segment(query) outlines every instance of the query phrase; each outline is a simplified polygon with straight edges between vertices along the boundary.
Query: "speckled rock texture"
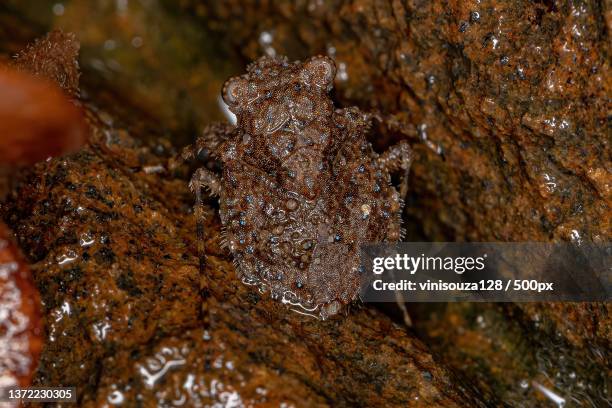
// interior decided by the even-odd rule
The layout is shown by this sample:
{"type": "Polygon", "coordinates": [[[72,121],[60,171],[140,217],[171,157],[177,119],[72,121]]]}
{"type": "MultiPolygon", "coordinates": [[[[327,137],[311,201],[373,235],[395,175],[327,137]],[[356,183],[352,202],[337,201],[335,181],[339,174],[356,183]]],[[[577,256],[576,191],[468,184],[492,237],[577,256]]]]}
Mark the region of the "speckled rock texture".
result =
{"type": "Polygon", "coordinates": [[[415,141],[416,162],[412,170],[410,215],[419,220],[424,233],[429,238],[514,241],[562,239],[606,240],[612,236],[611,208],[612,188],[608,112],[611,89],[609,44],[610,12],[605,2],[591,1],[578,2],[460,1],[388,1],[366,0],[282,3],[247,1],[185,2],[209,27],[225,32],[249,60],[263,52],[285,54],[295,59],[313,53],[330,53],[340,67],[336,85],[339,99],[386,112],[399,122],[397,132],[389,137],[409,137],[415,141]]]}
{"type": "MultiPolygon", "coordinates": [[[[0,199],[4,200],[20,167],[29,165],[52,156],[76,151],[83,146],[87,136],[87,131],[80,111],[69,98],[78,92],[78,65],[77,61],[78,45],[73,36],[67,36],[55,30],[9,62],[0,64],[0,199]]],[[[14,241],[12,231],[0,220],[0,387],[29,387],[37,366],[43,340],[43,331],[41,323],[40,297],[27,261],[14,241]]],[[[18,404],[8,403],[7,408],[18,404]]]]}
{"type": "MultiPolygon", "coordinates": [[[[389,120],[379,128],[377,144],[383,148],[398,139],[409,139],[415,152],[407,201],[409,239],[493,241],[609,241],[612,237],[612,170],[609,111],[612,84],[610,73],[610,35],[612,11],[608,2],[596,1],[523,2],[513,1],[384,1],[368,0],[284,3],[245,1],[221,2],[183,1],[182,6],[200,17],[202,24],[226,36],[247,60],[263,53],[286,54],[295,59],[314,53],[326,53],[334,58],[339,68],[336,83],[336,98],[343,103],[383,112],[389,120]]],[[[599,357],[600,350],[610,350],[611,311],[608,304],[514,304],[509,315],[520,318],[535,331],[522,336],[539,338],[533,342],[552,350],[557,342],[583,353],[581,359],[600,361],[609,373],[610,361],[599,357]]],[[[449,354],[464,332],[443,331],[449,354]]],[[[508,380],[504,371],[494,368],[486,381],[494,384],[508,380]]],[[[491,356],[485,353],[477,357],[484,361],[491,356]]],[[[556,375],[553,366],[546,373],[556,375]]]]}
{"type": "MultiPolygon", "coordinates": [[[[162,2],[129,2],[129,10],[119,10],[113,2],[64,2],[65,12],[52,23],[76,31],[85,48],[84,96],[113,113],[91,114],[99,136],[89,149],[65,161],[55,160],[38,168],[4,211],[36,266],[37,281],[54,289],[43,292],[49,335],[37,381],[81,384],[83,405],[101,405],[106,401],[178,401],[247,401],[273,405],[303,401],[305,405],[430,405],[491,406],[552,406],[537,383],[574,405],[604,406],[610,401],[612,309],[609,304],[536,304],[411,306],[417,336],[427,342],[427,349],[372,308],[351,310],[349,319],[316,323],[301,319],[239,283],[226,253],[219,248],[214,199],[207,203],[207,272],[219,283],[209,305],[218,337],[201,329],[203,279],[197,272],[191,197],[185,186],[190,174],[157,173],[172,145],[166,141],[150,150],[129,137],[117,122],[127,124],[136,140],[154,140],[161,134],[171,134],[173,143],[186,144],[213,118],[220,118],[216,100],[222,81],[262,55],[288,55],[292,61],[323,53],[333,58],[338,68],[332,96],[337,106],[377,111],[383,119],[369,136],[379,153],[400,140],[409,141],[415,153],[405,219],[409,240],[548,241],[609,241],[611,237],[610,82],[610,38],[612,11],[605,1],[404,1],[350,0],[280,2],[247,0],[162,2]],[[460,389],[457,375],[476,388],[460,389]]],[[[10,1],[0,6],[0,48],[8,55],[17,52],[26,42],[50,29],[51,22],[33,24],[20,7],[28,1],[10,1]]]]}
{"type": "Polygon", "coordinates": [[[208,310],[203,310],[200,290],[203,277],[199,275],[195,253],[195,227],[191,209],[192,199],[185,180],[155,173],[164,161],[125,133],[102,124],[91,114],[94,132],[90,146],[79,153],[40,164],[10,200],[4,214],[33,263],[35,281],[41,291],[47,334],[35,385],[77,385],[81,406],[96,406],[123,399],[131,406],[147,406],[184,399],[193,404],[234,401],[274,406],[284,403],[296,406],[409,406],[484,406],[474,391],[461,385],[444,367],[435,362],[425,346],[379,312],[358,308],[347,315],[324,322],[297,314],[240,282],[227,253],[218,246],[220,225],[211,208],[206,230],[207,265],[205,272],[212,283],[208,310]],[[209,333],[200,328],[203,313],[210,313],[212,329],[209,333]]]}
{"type": "MultiPolygon", "coordinates": [[[[221,228],[213,200],[206,206],[205,246],[208,257],[205,271],[198,268],[193,197],[179,171],[174,174],[167,171],[169,143],[163,141],[151,148],[113,125],[111,116],[86,105],[89,145],[73,155],[50,159],[22,172],[23,179],[4,201],[0,213],[13,230],[30,263],[34,282],[39,289],[45,328],[44,344],[33,382],[37,386],[76,386],[79,406],[211,406],[351,406],[355,405],[440,406],[484,406],[476,391],[463,384],[428,352],[426,346],[381,313],[361,308],[325,322],[298,314],[241,282],[227,252],[220,248],[221,228]]],[[[0,282],[1,308],[21,312],[19,304],[7,303],[4,294],[21,293],[37,304],[36,292],[22,286],[24,261],[7,270],[16,250],[14,246],[0,252],[0,266],[6,277],[0,282]]],[[[49,47],[52,57],[46,62],[44,52],[23,65],[27,71],[40,68],[61,85],[71,81],[62,74],[74,61],[57,59],[57,46],[49,47]]],[[[9,319],[3,319],[6,334],[23,336],[10,339],[11,353],[29,363],[39,353],[40,343],[27,337],[28,332],[12,333],[9,319]]],[[[32,365],[16,370],[20,381],[27,386],[32,365]]],[[[59,41],[69,45],[73,37],[67,36],[59,41]]],[[[28,50],[33,53],[46,39],[28,50]]]]}
{"type": "Polygon", "coordinates": [[[33,281],[30,269],[25,259],[13,241],[10,231],[4,224],[0,222],[0,388],[16,386],[27,387],[31,382],[42,346],[43,337],[38,293],[33,281]]]}
{"type": "Polygon", "coordinates": [[[598,320],[598,316],[609,316],[612,312],[609,304],[527,304],[521,309],[511,304],[451,303],[432,307],[421,305],[412,310],[413,314],[422,317],[416,324],[416,330],[434,352],[447,364],[460,371],[476,385],[483,395],[497,396],[510,406],[550,407],[552,401],[541,392],[543,386],[565,400],[567,405],[592,407],[607,406],[612,388],[609,334],[603,333],[611,327],[604,321],[598,320]],[[551,311],[568,316],[563,325],[582,329],[591,326],[600,327],[591,331],[562,331],[551,317],[551,311]],[[562,312],[555,310],[562,307],[562,312]]]}

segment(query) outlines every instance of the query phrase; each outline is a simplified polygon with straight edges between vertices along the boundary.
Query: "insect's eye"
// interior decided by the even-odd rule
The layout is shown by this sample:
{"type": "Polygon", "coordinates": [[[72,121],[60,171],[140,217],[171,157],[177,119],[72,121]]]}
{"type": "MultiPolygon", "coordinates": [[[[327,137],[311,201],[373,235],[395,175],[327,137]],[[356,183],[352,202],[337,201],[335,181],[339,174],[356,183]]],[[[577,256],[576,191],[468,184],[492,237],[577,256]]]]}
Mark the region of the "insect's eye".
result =
{"type": "Polygon", "coordinates": [[[294,90],[299,92],[302,88],[302,84],[298,82],[294,84],[294,90]]]}
{"type": "Polygon", "coordinates": [[[233,77],[226,81],[223,86],[222,95],[224,102],[228,105],[235,105],[239,103],[239,101],[246,97],[249,91],[249,83],[245,78],[241,77],[233,77]]]}

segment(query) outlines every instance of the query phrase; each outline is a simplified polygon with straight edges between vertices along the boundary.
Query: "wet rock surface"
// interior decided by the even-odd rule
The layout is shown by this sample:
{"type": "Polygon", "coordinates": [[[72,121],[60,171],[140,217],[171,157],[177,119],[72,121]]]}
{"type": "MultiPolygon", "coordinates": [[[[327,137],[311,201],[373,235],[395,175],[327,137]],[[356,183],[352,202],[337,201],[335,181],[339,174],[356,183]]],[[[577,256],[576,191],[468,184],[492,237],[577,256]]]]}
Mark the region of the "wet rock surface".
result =
{"type": "Polygon", "coordinates": [[[239,1],[206,3],[186,2],[186,8],[200,15],[204,24],[227,34],[250,60],[262,52],[284,54],[294,58],[314,53],[330,53],[340,68],[336,83],[338,98],[393,115],[399,129],[388,137],[408,137],[415,140],[416,159],[412,172],[409,212],[429,238],[491,241],[552,240],[607,240],[612,234],[610,219],[610,146],[607,103],[610,93],[608,20],[603,17],[611,12],[603,2],[518,2],[514,1],[456,2],[413,2],[356,0],[286,4],[239,1]]]}
{"type": "Polygon", "coordinates": [[[568,406],[604,406],[608,404],[611,389],[610,376],[609,336],[597,334],[595,329],[588,333],[575,330],[589,322],[595,327],[610,327],[606,321],[611,312],[610,304],[526,304],[522,309],[510,304],[453,303],[434,307],[420,306],[413,313],[424,318],[417,323],[417,331],[433,351],[442,358],[445,363],[465,374],[484,395],[496,396],[511,406],[534,406],[549,407],[556,399],[568,406]],[[553,320],[557,317],[550,311],[562,307],[567,318],[564,323],[573,330],[564,330],[553,320]],[[579,321],[571,314],[581,314],[579,321]]]}
{"type": "MultiPolygon", "coordinates": [[[[4,200],[20,167],[32,164],[52,156],[76,151],[83,146],[87,136],[87,130],[80,111],[69,98],[78,92],[78,66],[77,62],[78,44],[72,36],[65,36],[60,32],[54,31],[34,44],[7,64],[0,64],[0,88],[2,92],[0,103],[0,198],[4,200]]],[[[0,220],[0,387],[26,387],[30,385],[37,366],[43,339],[41,322],[40,297],[27,261],[14,241],[12,231],[0,220]]],[[[6,406],[17,406],[9,402],[6,406]]]]}
{"type": "MultiPolygon", "coordinates": [[[[612,236],[610,133],[608,111],[610,90],[609,5],[604,2],[518,2],[514,1],[454,2],[345,1],[255,5],[252,1],[206,3],[186,2],[184,7],[200,16],[204,25],[230,34],[248,59],[259,53],[285,53],[296,58],[308,53],[329,53],[340,67],[336,85],[338,100],[385,112],[389,121],[378,130],[380,147],[402,137],[414,141],[415,161],[412,168],[407,208],[408,222],[416,239],[492,241],[608,241],[612,236]]],[[[511,344],[531,339],[538,349],[582,350],[568,359],[579,366],[582,359],[594,360],[609,373],[610,361],[597,357],[601,350],[610,350],[610,313],[607,304],[541,304],[509,306],[511,317],[523,316],[526,322],[547,321],[511,340],[511,344]],[[556,338],[561,346],[555,346],[549,336],[556,338]]],[[[494,376],[481,376],[485,388],[502,384],[495,394],[511,404],[521,403],[505,373],[493,363],[494,376]]],[[[445,355],[452,355],[466,331],[446,331],[445,355]]],[[[480,361],[497,360],[471,344],[469,350],[480,361]]],[[[596,400],[606,404],[610,388],[590,391],[596,400]]],[[[479,369],[477,364],[458,359],[460,369],[479,369]]],[[[554,367],[547,368],[547,375],[556,375],[554,367]]],[[[590,396],[580,402],[588,406],[590,396]]],[[[443,326],[454,321],[442,319],[443,326]]],[[[558,382],[561,394],[566,387],[558,382]]]]}
{"type": "Polygon", "coordinates": [[[201,285],[194,248],[195,229],[191,209],[192,199],[185,180],[150,172],[164,162],[124,133],[101,125],[95,128],[91,146],[70,157],[55,159],[40,165],[11,199],[5,214],[32,262],[45,311],[46,339],[35,385],[77,385],[84,407],[120,400],[146,406],[162,401],[223,402],[232,399],[255,403],[318,406],[380,405],[449,406],[483,405],[471,390],[462,387],[444,367],[435,362],[425,346],[380,313],[359,308],[344,317],[324,322],[289,312],[285,306],[241,283],[227,254],[218,247],[220,223],[212,214],[206,229],[208,260],[206,271],[212,283],[209,304],[213,330],[205,333],[200,327],[202,310],[201,285]]]}
{"type": "MultiPolygon", "coordinates": [[[[362,110],[378,110],[385,119],[370,137],[380,152],[398,140],[409,140],[415,152],[405,222],[412,240],[607,241],[612,235],[610,218],[609,59],[610,8],[606,2],[412,2],[360,0],[352,1],[275,3],[245,1],[201,2],[159,2],[148,8],[131,1],[128,8],[88,6],[88,2],[46,3],[55,25],[76,31],[84,46],[84,98],[111,111],[90,114],[97,136],[90,148],[70,158],[42,163],[2,209],[33,263],[43,297],[48,336],[36,383],[75,384],[83,390],[81,404],[91,406],[122,400],[145,406],[154,401],[240,401],[260,404],[349,405],[439,405],[550,406],[555,400],[545,390],[564,400],[566,406],[605,406],[610,399],[610,307],[606,304],[451,305],[441,310],[411,308],[418,334],[427,347],[371,308],[351,310],[348,319],[316,323],[291,314],[237,280],[228,256],[218,246],[219,223],[214,216],[215,202],[209,201],[206,248],[209,254],[207,271],[218,283],[210,304],[217,335],[201,329],[203,283],[197,269],[188,174],[158,173],[174,143],[187,143],[208,119],[221,117],[215,101],[222,81],[262,54],[287,54],[292,60],[327,53],[338,65],[334,97],[338,106],[358,105],[362,110]],[[203,47],[208,32],[236,53],[203,47]],[[150,149],[139,140],[160,141],[150,149]],[[172,135],[172,143],[158,138],[163,134],[172,135]],[[466,391],[456,380],[465,375],[466,391]],[[126,124],[133,138],[116,123],[126,124]],[[167,30],[181,21],[181,30],[167,30]]],[[[40,2],[9,2],[0,6],[0,44],[5,58],[50,29],[52,19],[32,20],[31,9],[41,10],[40,2]]]]}
{"type": "MultiPolygon", "coordinates": [[[[345,316],[325,322],[293,313],[264,293],[242,284],[227,253],[219,247],[221,229],[212,201],[207,208],[205,246],[208,256],[203,276],[197,266],[193,201],[186,179],[166,171],[167,151],[162,143],[151,148],[113,125],[112,116],[86,105],[90,144],[75,154],[48,160],[23,173],[23,179],[2,204],[2,216],[12,228],[32,265],[32,275],[40,293],[45,329],[45,341],[33,384],[40,386],[76,386],[80,406],[122,405],[127,406],[217,405],[308,406],[394,405],[431,406],[484,406],[474,390],[462,386],[449,370],[435,361],[424,345],[380,313],[360,308],[345,316]],[[205,331],[203,314],[211,324],[205,331]]],[[[55,58],[44,62],[44,53],[23,66],[35,72],[42,65],[60,85],[66,83],[64,62],[55,58]]],[[[22,361],[29,361],[39,351],[24,337],[12,341],[23,349],[22,361]]],[[[23,283],[9,273],[0,293],[18,293],[6,290],[23,283]]],[[[32,365],[21,369],[19,380],[27,384],[32,365]]],[[[72,36],[64,36],[64,46],[71,44],[72,36]]],[[[4,303],[2,311],[18,308],[4,303]]],[[[21,294],[28,295],[26,288],[18,287],[21,294]]],[[[60,43],[50,49],[65,49],[60,43]]]]}
{"type": "Polygon", "coordinates": [[[0,221],[0,387],[20,386],[25,387],[30,384],[37,365],[37,360],[41,350],[43,337],[39,304],[40,300],[28,264],[13,241],[11,234],[7,227],[0,221]]]}

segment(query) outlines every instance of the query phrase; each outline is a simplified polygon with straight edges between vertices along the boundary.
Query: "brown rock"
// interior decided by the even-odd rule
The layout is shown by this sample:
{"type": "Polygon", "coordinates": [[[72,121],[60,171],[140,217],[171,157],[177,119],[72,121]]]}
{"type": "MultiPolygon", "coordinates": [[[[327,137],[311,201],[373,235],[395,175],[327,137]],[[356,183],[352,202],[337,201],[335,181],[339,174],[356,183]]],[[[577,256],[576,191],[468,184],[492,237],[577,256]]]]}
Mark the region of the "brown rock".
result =
{"type": "Polygon", "coordinates": [[[228,34],[250,60],[269,50],[298,59],[311,54],[326,52],[333,56],[339,68],[335,86],[342,101],[380,110],[395,119],[395,132],[383,131],[381,146],[388,146],[388,138],[408,137],[413,139],[416,156],[412,171],[409,214],[430,239],[494,241],[549,240],[604,240],[612,238],[609,186],[612,175],[606,101],[610,93],[609,34],[601,17],[601,3],[561,4],[528,3],[510,0],[486,2],[411,2],[364,0],[284,4],[244,0],[207,3],[192,7],[212,29],[228,34]],[[265,47],[260,45],[265,32],[265,47]]]}
{"type": "Polygon", "coordinates": [[[512,304],[453,303],[445,305],[420,305],[412,312],[423,319],[417,321],[417,332],[426,339],[432,350],[450,366],[460,371],[475,384],[485,396],[494,396],[512,406],[527,406],[548,407],[551,403],[539,387],[544,387],[559,397],[578,405],[606,406],[609,393],[610,363],[609,352],[610,346],[604,339],[610,335],[604,332],[609,326],[610,305],[602,304],[543,303],[526,303],[520,308],[512,304]],[[567,317],[561,326],[554,318],[561,314],[567,317]],[[590,327],[587,332],[580,327],[590,327]]]}
{"type": "MultiPolygon", "coordinates": [[[[37,78],[9,67],[0,67],[0,136],[0,197],[4,198],[14,166],[28,165],[51,156],[71,152],[81,147],[86,137],[86,128],[80,112],[66,97],[53,81],[69,82],[70,77],[78,78],[78,70],[60,78],[59,72],[63,71],[65,60],[53,58],[58,50],[52,48],[52,43],[61,48],[66,46],[60,38],[54,38],[52,33],[46,40],[46,50],[36,50],[42,46],[42,42],[36,43],[20,59],[20,69],[31,69],[48,78],[37,78]]],[[[34,284],[31,271],[20,251],[12,241],[10,230],[0,220],[0,387],[30,386],[42,346],[42,332],[40,314],[40,299],[38,291],[34,284]]]]}
{"type": "Polygon", "coordinates": [[[38,292],[32,281],[31,271],[17,247],[12,241],[9,231],[4,224],[0,222],[0,374],[0,388],[15,386],[25,387],[30,386],[42,345],[42,338],[38,292]]]}
{"type": "Polygon", "coordinates": [[[234,398],[265,404],[285,402],[299,406],[404,405],[419,406],[483,406],[474,392],[459,384],[445,368],[434,361],[424,345],[377,312],[359,308],[344,316],[324,322],[295,313],[239,281],[228,255],[218,247],[220,226],[213,214],[206,228],[207,268],[212,285],[208,310],[202,310],[201,282],[195,254],[195,227],[191,210],[192,198],[185,181],[152,173],[162,162],[123,132],[95,125],[92,146],[70,157],[41,163],[20,190],[13,195],[6,215],[34,263],[35,277],[45,308],[47,338],[35,383],[41,385],[76,385],[82,405],[95,405],[121,396],[131,403],[140,400],[147,406],[185,397],[194,404],[234,398]],[[212,331],[206,334],[201,328],[203,313],[211,313],[212,331]]]}

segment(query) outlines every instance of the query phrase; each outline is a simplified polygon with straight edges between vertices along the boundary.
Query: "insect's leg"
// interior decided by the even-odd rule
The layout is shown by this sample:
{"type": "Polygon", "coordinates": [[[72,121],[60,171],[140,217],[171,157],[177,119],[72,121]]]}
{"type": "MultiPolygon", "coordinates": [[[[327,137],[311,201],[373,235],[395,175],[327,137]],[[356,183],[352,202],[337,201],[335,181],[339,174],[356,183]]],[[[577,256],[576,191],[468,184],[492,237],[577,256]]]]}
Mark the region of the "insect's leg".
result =
{"type": "Polygon", "coordinates": [[[170,159],[168,166],[170,170],[174,170],[181,165],[187,162],[193,161],[201,152],[206,152],[210,157],[218,159],[220,155],[220,148],[223,142],[229,138],[231,133],[234,129],[232,125],[224,123],[218,123],[207,126],[203,129],[202,134],[196,139],[195,143],[189,145],[184,148],[181,153],[170,159]]]}
{"type": "MultiPolygon", "coordinates": [[[[408,176],[413,157],[413,153],[407,141],[403,140],[391,147],[379,156],[379,165],[390,173],[394,173],[401,172],[401,179],[399,189],[400,198],[404,200],[408,190],[408,176]]],[[[395,291],[396,303],[402,313],[405,326],[412,327],[412,321],[406,307],[404,298],[401,292],[395,291]]],[[[395,281],[394,271],[390,271],[392,279],[395,281]]]]}
{"type": "Polygon", "coordinates": [[[168,164],[167,166],[170,171],[172,171],[186,163],[194,160],[199,150],[197,146],[198,144],[196,140],[196,143],[185,146],[179,154],[175,155],[168,160],[168,164]]]}
{"type": "MultiPolygon", "coordinates": [[[[402,313],[404,324],[408,327],[412,327],[412,320],[408,311],[405,304],[406,302],[403,295],[400,291],[394,291],[395,298],[395,302],[399,308],[402,313]]],[[[393,269],[390,269],[389,272],[393,281],[393,282],[397,282],[393,269]]]]}
{"type": "Polygon", "coordinates": [[[391,174],[401,172],[401,177],[399,193],[402,200],[405,199],[408,189],[408,176],[413,157],[413,152],[406,140],[403,140],[391,147],[380,155],[378,160],[381,167],[391,174]]]}
{"type": "Polygon", "coordinates": [[[203,130],[201,136],[197,139],[196,144],[198,151],[205,150],[212,158],[219,159],[221,155],[221,146],[225,141],[229,139],[234,130],[234,126],[227,123],[217,123],[206,126],[203,130]]]}
{"type": "Polygon", "coordinates": [[[419,139],[418,130],[410,121],[406,116],[406,112],[391,114],[384,114],[379,111],[374,111],[369,114],[371,118],[379,122],[379,123],[390,131],[395,133],[399,133],[410,139],[417,140],[419,139]]]}
{"type": "Polygon", "coordinates": [[[219,194],[221,190],[221,182],[217,175],[208,170],[203,168],[199,168],[195,172],[189,184],[191,191],[195,194],[196,200],[194,210],[194,214],[196,222],[196,230],[197,250],[199,261],[199,271],[203,284],[201,289],[201,293],[203,302],[203,309],[202,317],[204,330],[210,334],[212,327],[210,307],[208,300],[211,293],[211,282],[205,270],[206,260],[204,234],[204,224],[206,215],[202,196],[204,188],[208,188],[214,193],[219,194]]]}
{"type": "Polygon", "coordinates": [[[220,195],[222,187],[221,180],[219,176],[206,168],[200,167],[194,173],[189,184],[191,190],[196,196],[200,193],[202,189],[207,189],[211,195],[218,196],[220,195]]]}

